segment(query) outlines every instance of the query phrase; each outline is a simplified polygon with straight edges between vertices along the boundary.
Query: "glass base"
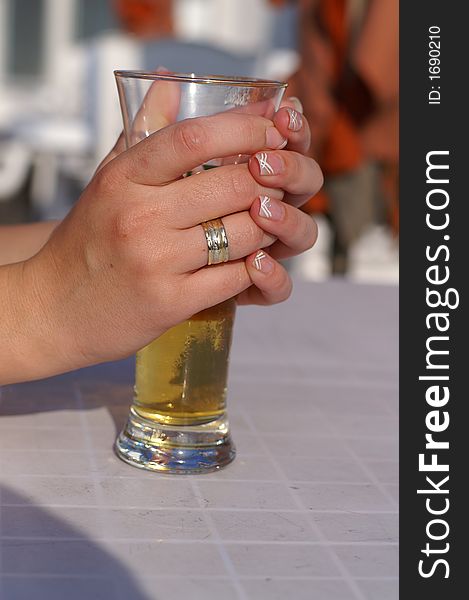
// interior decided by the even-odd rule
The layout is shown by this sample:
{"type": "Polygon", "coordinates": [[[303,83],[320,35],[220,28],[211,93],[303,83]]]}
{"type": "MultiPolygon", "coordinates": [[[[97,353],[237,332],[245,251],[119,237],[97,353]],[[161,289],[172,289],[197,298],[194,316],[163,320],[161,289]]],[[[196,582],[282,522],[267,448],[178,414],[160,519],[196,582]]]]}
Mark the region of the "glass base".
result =
{"type": "Polygon", "coordinates": [[[142,417],[132,407],[126,425],[116,440],[115,449],[117,456],[127,463],[140,468],[156,471],[181,474],[189,474],[215,471],[229,464],[235,458],[235,448],[230,436],[226,415],[213,421],[199,425],[189,426],[158,424],[142,417]]]}

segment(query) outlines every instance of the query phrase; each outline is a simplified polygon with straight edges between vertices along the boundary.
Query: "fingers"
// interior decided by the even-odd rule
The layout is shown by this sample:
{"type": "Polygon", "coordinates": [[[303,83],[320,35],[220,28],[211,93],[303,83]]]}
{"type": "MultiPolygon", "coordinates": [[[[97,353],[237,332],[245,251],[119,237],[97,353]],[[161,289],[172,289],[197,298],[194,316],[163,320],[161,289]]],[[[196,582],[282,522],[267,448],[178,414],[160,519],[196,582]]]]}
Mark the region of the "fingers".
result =
{"type": "Polygon", "coordinates": [[[257,102],[251,102],[247,104],[233,107],[228,111],[243,114],[248,114],[262,116],[268,119],[272,120],[276,110],[274,99],[269,99],[265,100],[261,100],[257,102]]]}
{"type": "MultiPolygon", "coordinates": [[[[223,224],[229,244],[229,257],[231,261],[246,257],[259,249],[270,247],[269,253],[272,258],[285,258],[296,255],[312,247],[317,240],[317,225],[311,217],[303,212],[277,199],[266,196],[261,196],[254,201],[249,212],[245,211],[223,217],[223,224]]],[[[175,265],[179,273],[187,273],[202,268],[208,264],[208,251],[206,237],[202,227],[198,225],[183,231],[174,232],[170,243],[172,247],[170,253],[176,257],[175,265]]]]}
{"type": "Polygon", "coordinates": [[[270,149],[283,147],[286,141],[269,120],[262,117],[228,112],[212,116],[188,119],[164,128],[148,137],[121,156],[117,158],[118,166],[126,177],[136,183],[147,185],[160,185],[176,179],[199,165],[215,158],[221,158],[239,154],[251,154],[263,148],[270,149]]]}
{"type": "Polygon", "coordinates": [[[196,312],[236,296],[239,304],[258,304],[263,305],[274,304],[285,300],[291,295],[292,285],[290,277],[282,265],[261,250],[243,260],[206,267],[186,277],[183,287],[184,297],[190,298],[193,311],[196,312]]]}
{"type": "Polygon", "coordinates": [[[274,188],[280,188],[292,195],[292,203],[296,206],[300,206],[309,198],[318,192],[324,181],[321,169],[314,160],[299,153],[286,151],[266,151],[256,153],[249,161],[249,169],[254,178],[262,185],[274,188]]]}
{"type": "MultiPolygon", "coordinates": [[[[284,194],[283,190],[269,188],[259,184],[252,176],[246,163],[241,165],[229,165],[203,172],[191,177],[182,179],[171,184],[171,194],[165,195],[164,207],[160,207],[168,223],[176,229],[185,229],[200,224],[201,222],[249,209],[257,196],[266,195],[282,200],[284,194]]],[[[154,203],[154,192],[152,188],[148,188],[149,201],[154,203]]]]}
{"type": "Polygon", "coordinates": [[[208,266],[186,276],[183,284],[181,284],[181,292],[184,298],[187,298],[188,303],[190,302],[193,313],[197,312],[236,296],[253,284],[244,260],[230,262],[216,265],[208,266]]]}
{"type": "Polygon", "coordinates": [[[256,304],[265,305],[278,303],[284,301],[290,296],[292,289],[292,284],[291,279],[284,267],[265,252],[262,249],[247,258],[245,262],[247,271],[251,280],[254,285],[239,294],[237,299],[239,304],[256,304]]]}
{"type": "MultiPolygon", "coordinates": [[[[317,225],[311,217],[303,212],[277,199],[266,196],[262,196],[254,201],[249,212],[245,211],[223,217],[223,223],[229,243],[229,252],[230,260],[236,260],[245,257],[258,249],[270,247],[269,254],[274,258],[285,258],[296,255],[307,250],[313,246],[317,238],[317,225]]],[[[188,272],[201,268],[207,264],[208,254],[206,238],[202,226],[196,226],[173,234],[174,248],[170,252],[178,257],[177,268],[180,273],[188,272]]]]}
{"type": "MultiPolygon", "coordinates": [[[[132,146],[157,131],[175,122],[179,111],[181,93],[180,84],[172,80],[166,80],[160,79],[152,82],[142,103],[141,107],[131,125],[128,135],[128,147],[132,146]]],[[[161,68],[156,71],[162,74],[169,72],[161,68]]]]}
{"type": "Polygon", "coordinates": [[[304,119],[302,114],[303,110],[301,103],[297,98],[291,97],[282,102],[281,107],[274,116],[273,121],[276,127],[288,140],[287,149],[304,154],[309,150],[311,143],[311,134],[309,125],[306,119],[304,119]]]}
{"type": "MultiPolygon", "coordinates": [[[[231,261],[243,258],[260,248],[268,247],[276,241],[276,236],[268,233],[256,224],[251,217],[249,212],[245,211],[224,217],[223,222],[229,245],[229,257],[231,261]]],[[[173,238],[175,246],[174,253],[178,258],[177,266],[180,273],[189,272],[206,266],[208,261],[208,249],[204,229],[198,225],[187,230],[175,234],[173,238]]]]}
{"type": "Polygon", "coordinates": [[[250,214],[253,221],[263,230],[278,239],[268,252],[274,258],[285,258],[299,254],[311,248],[316,242],[318,233],[316,223],[309,215],[286,203],[266,196],[256,199],[251,208],[250,214]]]}
{"type": "MultiPolygon", "coordinates": [[[[180,100],[180,93],[179,84],[173,81],[157,80],[150,85],[140,109],[130,125],[128,122],[127,143],[127,147],[131,146],[150,134],[176,121],[179,110],[180,100]]],[[[122,130],[113,148],[97,167],[96,172],[100,171],[103,167],[126,149],[126,139],[122,130]]],[[[161,74],[165,74],[170,72],[164,67],[158,67],[155,72],[161,74]]]]}

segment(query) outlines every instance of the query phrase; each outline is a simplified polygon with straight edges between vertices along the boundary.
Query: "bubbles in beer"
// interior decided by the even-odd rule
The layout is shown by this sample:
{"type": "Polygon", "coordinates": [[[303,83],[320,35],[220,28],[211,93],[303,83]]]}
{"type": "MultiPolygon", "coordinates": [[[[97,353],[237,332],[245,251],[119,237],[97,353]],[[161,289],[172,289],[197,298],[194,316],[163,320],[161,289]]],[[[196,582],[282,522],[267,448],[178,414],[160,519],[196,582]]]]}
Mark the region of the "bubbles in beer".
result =
{"type": "Polygon", "coordinates": [[[168,424],[194,425],[214,420],[224,413],[225,405],[229,354],[232,336],[232,329],[235,311],[235,301],[232,299],[199,313],[168,331],[137,353],[137,361],[134,408],[145,418],[168,424]]]}

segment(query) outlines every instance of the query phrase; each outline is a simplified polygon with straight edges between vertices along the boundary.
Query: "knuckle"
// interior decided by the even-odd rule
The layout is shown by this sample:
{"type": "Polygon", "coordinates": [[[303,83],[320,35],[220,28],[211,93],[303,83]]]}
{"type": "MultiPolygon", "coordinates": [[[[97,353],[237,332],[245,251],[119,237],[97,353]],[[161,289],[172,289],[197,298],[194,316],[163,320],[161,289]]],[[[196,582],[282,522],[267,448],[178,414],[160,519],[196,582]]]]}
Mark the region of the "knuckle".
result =
{"type": "Polygon", "coordinates": [[[233,296],[246,288],[250,283],[250,278],[244,262],[239,262],[236,269],[231,269],[229,274],[226,275],[222,283],[227,298],[233,296]]]}
{"type": "Polygon", "coordinates": [[[113,165],[109,164],[106,164],[93,176],[93,184],[94,192],[98,198],[104,198],[113,193],[116,188],[118,176],[113,165]]]}
{"type": "Polygon", "coordinates": [[[247,168],[239,168],[237,167],[230,170],[230,186],[234,194],[241,197],[254,197],[257,187],[256,183],[247,168]]]}
{"type": "Polygon", "coordinates": [[[199,155],[206,146],[208,139],[206,128],[204,128],[202,120],[189,119],[182,122],[174,129],[174,146],[177,153],[181,152],[199,155]]]}
{"type": "Polygon", "coordinates": [[[130,273],[132,280],[147,276],[154,270],[155,266],[161,264],[167,251],[168,245],[165,241],[164,231],[160,231],[158,236],[154,236],[152,225],[155,221],[152,208],[144,207],[118,209],[111,220],[111,244],[113,252],[120,261],[125,271],[130,273]],[[157,244],[152,240],[159,239],[157,244]]]}
{"type": "Polygon", "coordinates": [[[135,168],[141,172],[149,171],[152,167],[153,161],[152,155],[153,151],[153,146],[149,143],[141,143],[134,146],[135,152],[132,156],[132,162],[129,166],[129,169],[135,168]]]}
{"type": "Polygon", "coordinates": [[[248,142],[249,147],[254,147],[258,145],[261,137],[264,138],[265,136],[265,131],[267,120],[263,124],[263,128],[259,127],[261,120],[253,119],[244,119],[244,130],[243,134],[248,142]]]}
{"type": "Polygon", "coordinates": [[[242,250],[243,252],[247,250],[249,251],[260,248],[263,244],[264,238],[264,232],[253,220],[247,211],[234,216],[232,221],[229,221],[229,230],[227,234],[229,242],[232,246],[242,250]]]}
{"type": "MultiPolygon", "coordinates": [[[[163,248],[153,249],[148,249],[145,244],[137,243],[128,249],[125,255],[124,263],[126,280],[128,285],[132,286],[132,292],[136,294],[139,298],[150,303],[160,307],[164,304],[163,300],[168,300],[170,291],[169,285],[171,277],[165,268],[165,259],[166,253],[163,248]]],[[[172,302],[168,306],[175,306],[172,302]]]]}
{"type": "Polygon", "coordinates": [[[137,244],[128,249],[123,259],[126,275],[131,283],[135,292],[142,297],[146,297],[151,296],[154,290],[149,284],[150,279],[153,273],[155,266],[141,246],[137,244]]]}
{"type": "Polygon", "coordinates": [[[177,182],[174,191],[170,189],[172,202],[168,202],[167,211],[169,216],[175,217],[174,211],[175,201],[184,206],[186,211],[199,211],[201,205],[209,205],[213,197],[217,192],[218,188],[217,181],[213,184],[212,179],[202,176],[195,176],[187,179],[181,187],[182,193],[179,193],[177,182]]]}
{"type": "Polygon", "coordinates": [[[267,129],[273,126],[273,121],[263,116],[259,116],[251,115],[250,118],[245,120],[245,126],[246,130],[244,133],[250,143],[250,147],[255,148],[256,150],[260,149],[264,146],[266,139],[266,133],[267,129]]]}
{"type": "Polygon", "coordinates": [[[264,231],[254,222],[250,216],[246,220],[245,232],[246,242],[249,242],[249,244],[259,248],[264,240],[264,231]]]}
{"type": "Polygon", "coordinates": [[[305,166],[304,157],[299,154],[295,154],[290,157],[292,159],[289,161],[290,169],[290,173],[293,180],[297,181],[301,181],[301,177],[305,170],[305,166]]]}
{"type": "Polygon", "coordinates": [[[133,209],[128,209],[126,210],[120,210],[115,213],[113,220],[113,238],[118,242],[127,242],[135,238],[140,225],[141,215],[133,209]]]}

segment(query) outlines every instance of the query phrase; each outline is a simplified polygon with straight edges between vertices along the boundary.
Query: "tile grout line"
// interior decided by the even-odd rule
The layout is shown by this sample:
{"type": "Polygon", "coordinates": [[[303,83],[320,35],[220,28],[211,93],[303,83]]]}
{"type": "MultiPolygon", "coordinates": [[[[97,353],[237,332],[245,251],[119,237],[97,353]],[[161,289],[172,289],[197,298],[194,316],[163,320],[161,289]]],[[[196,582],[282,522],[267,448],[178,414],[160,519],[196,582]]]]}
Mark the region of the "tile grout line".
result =
{"type": "MultiPolygon", "coordinates": [[[[341,574],[343,579],[348,585],[356,600],[367,600],[347,569],[340,559],[336,552],[329,546],[325,545],[328,553],[333,562],[341,574]]],[[[306,508],[297,494],[295,490],[291,489],[288,479],[280,466],[276,461],[274,456],[270,449],[261,438],[259,441],[267,455],[272,462],[281,480],[287,489],[296,506],[302,511],[306,511],[306,508]]],[[[323,543],[327,541],[319,527],[310,519],[309,524],[312,530],[323,543]]],[[[243,410],[243,417],[254,434],[258,433],[248,413],[243,410]]]]}
{"type": "Polygon", "coordinates": [[[397,485],[393,483],[388,484],[384,484],[376,477],[372,471],[360,458],[348,444],[346,441],[344,444],[351,457],[355,460],[358,465],[385,497],[386,497],[397,510],[399,509],[398,503],[386,487],[386,485],[397,485]]]}
{"type": "MultiPolygon", "coordinates": [[[[107,579],[107,575],[101,575],[69,573],[40,573],[34,572],[30,573],[5,572],[4,576],[10,578],[21,578],[54,579],[73,578],[71,579],[103,580],[107,579]]],[[[340,577],[302,576],[276,576],[275,578],[282,581],[338,581],[342,582],[344,580],[340,577]]],[[[226,576],[210,575],[189,575],[190,578],[196,580],[208,580],[228,582],[231,580],[226,576]]],[[[145,578],[156,582],[165,581],[180,580],[181,574],[176,575],[159,575],[157,576],[145,575],[145,578]]],[[[387,581],[398,582],[400,578],[394,577],[385,576],[381,577],[357,577],[356,579],[360,581],[387,581]]],[[[265,576],[243,576],[239,579],[250,581],[261,581],[265,580],[265,576]]]]}
{"type": "Polygon", "coordinates": [[[210,514],[204,510],[203,498],[202,497],[199,486],[193,476],[190,476],[190,483],[194,494],[204,517],[205,522],[213,538],[225,568],[236,591],[239,600],[249,600],[245,590],[238,578],[235,568],[231,559],[216,528],[215,524],[210,514]]]}
{"type": "MultiPolygon", "coordinates": [[[[398,504],[392,495],[387,489],[384,484],[379,481],[379,480],[361,458],[353,449],[346,438],[344,438],[343,443],[344,447],[351,457],[362,471],[379,490],[384,497],[398,510],[398,504]]],[[[327,423],[334,433],[338,433],[336,429],[332,423],[327,423]]],[[[321,411],[323,417],[327,418],[323,411],[321,411]]]]}
{"type": "MultiPolygon", "coordinates": [[[[191,544],[214,545],[218,545],[222,541],[227,544],[232,545],[255,545],[296,546],[300,545],[307,546],[340,546],[373,547],[389,547],[398,546],[398,542],[375,541],[367,542],[349,542],[325,540],[315,541],[310,540],[308,541],[301,540],[297,541],[283,540],[254,540],[232,539],[222,540],[218,535],[218,539],[183,539],[173,538],[162,539],[160,543],[167,543],[177,545],[191,544]]],[[[10,541],[66,542],[85,541],[88,539],[88,535],[84,533],[83,537],[73,536],[59,537],[55,536],[3,536],[2,539],[10,541]]],[[[109,541],[120,543],[138,543],[143,541],[148,542],[154,541],[154,538],[145,538],[141,537],[133,538],[127,537],[123,538],[106,536],[107,537],[96,537],[93,539],[104,542],[109,541]]]]}
{"type": "MultiPolygon", "coordinates": [[[[206,507],[202,508],[192,507],[185,510],[197,511],[218,512],[226,511],[243,513],[248,512],[270,513],[273,512],[278,513],[279,512],[308,515],[313,514],[335,514],[339,515],[360,514],[366,515],[371,514],[378,515],[387,514],[398,515],[398,510],[342,510],[320,509],[295,509],[279,508],[275,509],[255,508],[240,508],[234,507],[230,508],[220,507],[206,507]]],[[[36,502],[34,506],[63,509],[93,509],[120,510],[130,510],[181,511],[181,506],[154,506],[128,505],[124,506],[120,505],[108,505],[104,506],[97,504],[91,504],[85,505],[81,504],[70,504],[40,503],[36,502]]],[[[17,507],[24,508],[28,506],[27,504],[9,503],[4,503],[3,507],[17,507]]]]}
{"type": "MultiPolygon", "coordinates": [[[[312,370],[310,363],[300,354],[298,358],[295,362],[296,369],[308,369],[308,373],[326,373],[333,371],[342,365],[342,361],[330,362],[316,363],[312,370]]],[[[394,374],[395,370],[390,367],[379,367],[375,365],[370,366],[370,362],[360,362],[352,365],[349,372],[354,377],[356,372],[369,374],[370,373],[388,374],[389,375],[394,374]]],[[[275,356],[270,363],[266,360],[262,360],[262,357],[258,357],[260,365],[264,367],[270,365],[284,367],[286,362],[280,358],[276,359],[275,356]]],[[[253,366],[249,359],[244,359],[239,356],[233,356],[233,364],[240,368],[253,366]]],[[[238,375],[238,379],[242,378],[238,375]]],[[[246,353],[249,355],[249,351],[246,353]]]]}
{"type": "MultiPolygon", "coordinates": [[[[337,379],[329,378],[320,379],[310,375],[299,378],[286,375],[278,377],[279,384],[290,384],[293,382],[297,385],[309,387],[308,384],[314,383],[314,386],[328,388],[332,386],[338,389],[345,388],[352,388],[356,390],[367,390],[398,391],[398,385],[394,383],[384,383],[380,381],[365,382],[352,379],[348,380],[345,379],[338,383],[337,379]]],[[[232,377],[232,383],[258,383],[262,385],[264,380],[254,375],[247,375],[242,377],[232,377]]]]}
{"type": "MultiPolygon", "coordinates": [[[[336,440],[345,438],[351,441],[378,441],[395,442],[395,436],[385,435],[370,435],[344,436],[343,433],[331,432],[329,435],[319,434],[316,439],[336,440]]],[[[57,450],[68,453],[81,453],[82,449],[56,448],[51,448],[35,449],[34,453],[51,452],[56,452],[57,450]]],[[[52,427],[38,426],[25,426],[13,428],[4,429],[10,431],[17,429],[19,433],[26,430],[50,431],[54,431],[52,427]]],[[[256,436],[271,437],[278,435],[278,432],[264,431],[256,432],[256,436]]],[[[295,434],[299,440],[309,439],[310,435],[306,432],[299,432],[295,434]]],[[[107,433],[107,428],[95,426],[90,426],[90,429],[107,433]]],[[[62,430],[79,431],[80,427],[64,426],[62,430]]],[[[18,450],[18,448],[4,446],[2,450],[18,450]]],[[[98,448],[96,451],[104,454],[107,450],[98,448]]],[[[239,431],[240,435],[251,432],[239,431]]],[[[324,416],[319,414],[316,416],[324,416]]],[[[280,434],[286,436],[288,434],[280,434]]],[[[0,431],[2,431],[1,426],[0,431]]]]}

